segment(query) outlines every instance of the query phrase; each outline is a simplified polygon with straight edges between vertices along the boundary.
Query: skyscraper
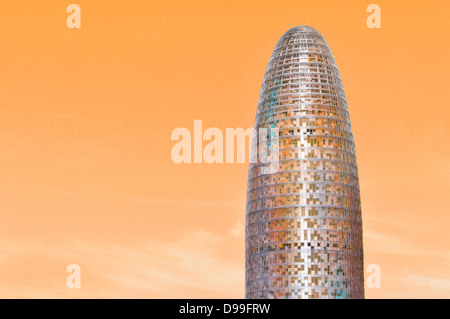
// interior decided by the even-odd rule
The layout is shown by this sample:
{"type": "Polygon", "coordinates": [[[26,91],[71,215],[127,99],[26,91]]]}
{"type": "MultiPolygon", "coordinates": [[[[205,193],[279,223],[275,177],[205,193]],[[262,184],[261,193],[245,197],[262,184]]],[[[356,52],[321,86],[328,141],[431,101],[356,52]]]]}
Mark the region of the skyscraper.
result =
{"type": "Polygon", "coordinates": [[[255,122],[255,129],[279,130],[276,139],[279,146],[279,160],[275,171],[268,174],[262,171],[266,164],[259,160],[249,165],[246,220],[246,298],[364,298],[364,283],[361,210],[358,175],[354,143],[348,109],[340,75],[330,48],[321,34],[311,27],[300,26],[288,30],[278,42],[270,58],[263,80],[255,122]]]}

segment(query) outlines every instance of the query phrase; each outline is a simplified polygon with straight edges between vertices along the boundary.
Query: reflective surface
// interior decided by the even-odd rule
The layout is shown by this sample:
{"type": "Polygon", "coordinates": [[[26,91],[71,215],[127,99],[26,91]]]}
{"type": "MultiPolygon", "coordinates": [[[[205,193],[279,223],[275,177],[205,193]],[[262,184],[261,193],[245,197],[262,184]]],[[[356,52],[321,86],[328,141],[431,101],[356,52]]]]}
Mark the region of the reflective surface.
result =
{"type": "Polygon", "coordinates": [[[311,27],[296,27],[285,33],[276,45],[269,62],[262,85],[254,128],[279,128],[279,170],[272,174],[262,174],[260,161],[249,165],[246,223],[246,298],[364,298],[362,231],[359,186],[354,144],[349,115],[340,75],[332,54],[322,35],[311,27]]]}

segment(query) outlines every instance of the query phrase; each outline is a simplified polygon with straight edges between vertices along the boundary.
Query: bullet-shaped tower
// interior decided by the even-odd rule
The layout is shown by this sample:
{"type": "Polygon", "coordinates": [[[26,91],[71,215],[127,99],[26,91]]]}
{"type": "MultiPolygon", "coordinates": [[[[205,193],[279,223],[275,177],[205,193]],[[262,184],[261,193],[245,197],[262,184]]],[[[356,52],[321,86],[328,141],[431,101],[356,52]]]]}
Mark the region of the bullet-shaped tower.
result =
{"type": "Polygon", "coordinates": [[[276,169],[268,173],[261,168],[268,164],[259,160],[249,165],[246,220],[246,298],[364,298],[364,281],[361,208],[358,175],[353,135],[344,90],[338,69],[330,48],[321,34],[312,27],[300,26],[288,30],[278,42],[270,58],[262,84],[255,122],[255,129],[279,130],[270,143],[275,139],[279,146],[279,159],[276,169]]]}

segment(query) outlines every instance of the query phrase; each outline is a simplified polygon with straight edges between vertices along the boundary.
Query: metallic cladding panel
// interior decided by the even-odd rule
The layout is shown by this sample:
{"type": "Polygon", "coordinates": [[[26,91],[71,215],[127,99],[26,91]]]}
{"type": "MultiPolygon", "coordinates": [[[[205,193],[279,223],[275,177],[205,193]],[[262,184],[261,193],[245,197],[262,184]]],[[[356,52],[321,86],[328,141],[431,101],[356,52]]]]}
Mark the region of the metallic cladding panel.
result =
{"type": "Polygon", "coordinates": [[[270,58],[263,81],[255,122],[255,129],[266,128],[278,128],[279,162],[276,173],[263,175],[260,161],[249,164],[246,222],[246,298],[364,298],[364,282],[361,211],[359,185],[354,143],[348,109],[340,75],[331,51],[322,35],[312,27],[300,26],[288,30],[278,42],[270,58]]]}

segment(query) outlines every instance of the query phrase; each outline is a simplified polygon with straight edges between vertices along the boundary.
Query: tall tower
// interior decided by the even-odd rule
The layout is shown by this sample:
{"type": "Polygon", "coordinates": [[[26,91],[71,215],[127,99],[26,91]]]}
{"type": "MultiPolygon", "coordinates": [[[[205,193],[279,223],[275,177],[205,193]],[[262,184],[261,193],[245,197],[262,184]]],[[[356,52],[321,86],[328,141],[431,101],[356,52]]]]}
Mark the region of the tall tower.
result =
{"type": "Polygon", "coordinates": [[[279,160],[275,171],[267,174],[262,169],[266,164],[259,160],[249,165],[246,220],[246,298],[364,298],[364,281],[361,208],[358,175],[354,143],[348,109],[340,75],[331,51],[322,35],[312,27],[300,26],[288,30],[278,42],[270,58],[263,80],[255,122],[255,129],[279,130],[275,138],[279,144],[279,160]]]}

